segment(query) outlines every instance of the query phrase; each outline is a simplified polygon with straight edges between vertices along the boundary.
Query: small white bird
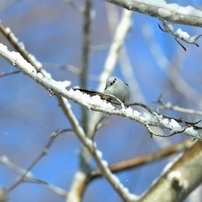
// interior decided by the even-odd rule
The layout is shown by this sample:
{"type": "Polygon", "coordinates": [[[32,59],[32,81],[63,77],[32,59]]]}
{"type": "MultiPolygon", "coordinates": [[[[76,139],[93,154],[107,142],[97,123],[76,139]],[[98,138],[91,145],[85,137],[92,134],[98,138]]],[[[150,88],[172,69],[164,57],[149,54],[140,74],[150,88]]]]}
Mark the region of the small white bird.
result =
{"type": "Polygon", "coordinates": [[[124,81],[119,78],[114,76],[110,76],[107,80],[106,82],[106,86],[104,90],[104,93],[112,95],[116,97],[126,105],[130,104],[130,90],[128,84],[124,82],[124,81]]]}

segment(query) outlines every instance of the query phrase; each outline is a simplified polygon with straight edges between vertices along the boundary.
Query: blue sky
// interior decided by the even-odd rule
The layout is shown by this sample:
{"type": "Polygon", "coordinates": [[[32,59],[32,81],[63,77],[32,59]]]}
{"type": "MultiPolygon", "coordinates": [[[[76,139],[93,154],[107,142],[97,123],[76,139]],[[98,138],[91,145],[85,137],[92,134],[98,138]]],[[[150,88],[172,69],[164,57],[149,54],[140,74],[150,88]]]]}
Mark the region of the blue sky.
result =
{"type": "MultiPolygon", "coordinates": [[[[26,49],[38,59],[56,80],[71,80],[72,86],[79,85],[78,75],[63,69],[64,65],[73,65],[80,69],[82,60],[82,45],[83,15],[62,0],[35,0],[21,0],[10,4],[0,10],[0,18],[3,25],[10,28],[25,45],[26,49]]],[[[49,92],[26,76],[22,74],[0,78],[0,106],[1,110],[0,117],[0,154],[7,156],[13,163],[25,169],[30,165],[43,149],[51,133],[58,129],[71,128],[70,124],[64,115],[55,97],[49,96],[49,92]]],[[[187,48],[186,52],[178,45],[172,36],[161,31],[158,27],[159,20],[139,13],[133,13],[132,27],[124,44],[128,53],[132,69],[145,101],[152,108],[158,106],[152,102],[162,93],[164,100],[180,106],[198,110],[199,106],[176,90],[164,71],[160,67],[151,53],[151,44],[142,33],[145,27],[150,27],[153,33],[149,38],[159,47],[163,54],[179,72],[185,81],[201,94],[201,48],[190,44],[181,43],[187,48]]],[[[98,131],[95,139],[99,149],[103,152],[103,157],[110,163],[158,150],[160,147],[155,139],[151,139],[145,128],[139,124],[121,117],[107,116],[110,124],[98,131]]],[[[48,154],[31,170],[35,177],[53,184],[66,190],[70,188],[73,177],[79,166],[79,151],[82,145],[75,134],[71,133],[62,135],[56,138],[48,154]]],[[[151,164],[117,174],[121,181],[132,193],[141,194],[161,172],[168,160],[151,164]]],[[[10,201],[22,202],[43,201],[64,201],[64,198],[60,197],[37,184],[23,183],[13,190],[9,196],[10,201]]],[[[110,43],[112,39],[109,33],[106,6],[106,1],[94,1],[93,6],[95,13],[91,31],[91,45],[96,45],[110,43]]],[[[84,194],[84,201],[94,201],[98,202],[109,201],[122,201],[105,179],[99,178],[89,184],[84,194]]],[[[109,49],[105,49],[90,53],[89,75],[99,76],[102,71],[109,49]]],[[[18,176],[15,172],[0,164],[0,186],[8,187],[12,181],[18,176]]],[[[176,31],[179,27],[193,35],[201,34],[201,29],[182,25],[174,25],[176,31]]],[[[17,70],[1,58],[0,73],[17,70]]],[[[167,139],[170,144],[181,141],[187,137],[180,134],[167,139]]],[[[164,112],[193,121],[198,117],[165,111],[164,112]]],[[[118,62],[113,74],[127,81],[121,72],[120,65],[118,62]]],[[[99,81],[88,78],[88,88],[96,89],[99,81]]],[[[80,106],[71,102],[74,112],[80,121],[80,106]]],[[[14,50],[7,40],[0,33],[0,42],[8,46],[9,50],[14,50]]],[[[199,1],[186,1],[187,5],[200,6],[199,1]]],[[[138,101],[133,90],[131,85],[132,101],[138,101]]],[[[118,8],[119,18],[123,9],[118,8]]],[[[83,6],[83,1],[76,1],[83,6]]],[[[96,166],[93,160],[91,166],[96,166]]],[[[201,38],[197,41],[201,45],[201,38]]]]}

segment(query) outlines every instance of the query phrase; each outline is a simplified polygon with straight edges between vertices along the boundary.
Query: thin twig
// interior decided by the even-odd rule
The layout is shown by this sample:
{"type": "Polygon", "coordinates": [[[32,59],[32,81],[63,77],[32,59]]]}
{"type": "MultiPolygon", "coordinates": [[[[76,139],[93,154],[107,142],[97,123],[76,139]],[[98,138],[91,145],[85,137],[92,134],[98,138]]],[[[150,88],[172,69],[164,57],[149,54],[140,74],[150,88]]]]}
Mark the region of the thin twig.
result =
{"type": "Polygon", "coordinates": [[[12,190],[23,181],[26,177],[26,176],[31,169],[48,153],[48,151],[50,148],[53,142],[55,137],[56,137],[60,134],[67,132],[72,131],[72,129],[66,129],[64,130],[59,130],[55,132],[52,134],[51,135],[48,142],[41,153],[38,156],[30,165],[26,170],[22,176],[13,183],[14,184],[10,186],[7,190],[9,193],[12,190]]]}
{"type": "Polygon", "coordinates": [[[22,72],[20,71],[11,71],[13,72],[4,73],[0,74],[0,78],[7,76],[17,74],[22,72]]]}

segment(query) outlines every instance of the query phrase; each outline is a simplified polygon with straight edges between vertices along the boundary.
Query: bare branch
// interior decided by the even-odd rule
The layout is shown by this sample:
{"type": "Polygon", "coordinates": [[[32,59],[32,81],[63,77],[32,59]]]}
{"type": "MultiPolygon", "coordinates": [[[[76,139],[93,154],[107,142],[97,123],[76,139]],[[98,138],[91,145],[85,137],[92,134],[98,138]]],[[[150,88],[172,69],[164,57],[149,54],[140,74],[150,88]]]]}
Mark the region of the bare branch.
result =
{"type": "Polygon", "coordinates": [[[162,99],[162,96],[160,96],[155,102],[160,104],[160,106],[158,106],[158,109],[167,109],[179,112],[190,114],[194,115],[198,115],[202,116],[202,111],[196,110],[198,111],[191,109],[184,108],[177,106],[173,106],[170,102],[164,103],[162,99]]]}
{"type": "MultiPolygon", "coordinates": [[[[67,194],[68,193],[64,190],[49,183],[45,182],[41,180],[39,180],[33,177],[33,174],[29,171],[28,173],[27,170],[21,168],[16,165],[9,160],[8,157],[4,156],[5,155],[0,155],[0,162],[9,168],[21,175],[23,175],[27,172],[26,176],[22,182],[28,182],[37,183],[45,187],[51,191],[57,194],[62,196],[66,196],[67,194]]],[[[7,192],[5,188],[6,194],[7,192]]],[[[59,134],[58,132],[57,134],[59,134]]]]}
{"type": "Polygon", "coordinates": [[[71,0],[63,0],[66,2],[76,10],[80,12],[80,13],[84,13],[85,9],[85,8],[75,2],[71,0]]]}
{"type": "Polygon", "coordinates": [[[50,137],[49,141],[48,142],[41,153],[31,164],[22,175],[22,176],[13,183],[14,184],[10,186],[7,190],[9,192],[22,182],[23,182],[27,175],[30,170],[44,157],[47,153],[54,140],[55,137],[62,133],[72,131],[71,129],[64,129],[66,130],[57,131],[53,133],[50,137]]]}
{"type": "MultiPolygon", "coordinates": [[[[159,151],[143,155],[126,160],[120,161],[116,163],[109,165],[110,170],[114,173],[123,171],[133,168],[133,169],[138,167],[149,163],[152,162],[158,161],[170,155],[175,154],[180,151],[185,150],[191,147],[194,143],[189,140],[185,140],[187,141],[181,142],[179,143],[160,150],[159,151]]],[[[100,177],[102,176],[100,170],[98,169],[96,169],[90,172],[88,179],[88,182],[98,177],[100,177]]]]}
{"type": "Polygon", "coordinates": [[[20,71],[11,71],[13,72],[4,73],[0,74],[0,78],[7,76],[17,74],[22,72],[20,71]]]}

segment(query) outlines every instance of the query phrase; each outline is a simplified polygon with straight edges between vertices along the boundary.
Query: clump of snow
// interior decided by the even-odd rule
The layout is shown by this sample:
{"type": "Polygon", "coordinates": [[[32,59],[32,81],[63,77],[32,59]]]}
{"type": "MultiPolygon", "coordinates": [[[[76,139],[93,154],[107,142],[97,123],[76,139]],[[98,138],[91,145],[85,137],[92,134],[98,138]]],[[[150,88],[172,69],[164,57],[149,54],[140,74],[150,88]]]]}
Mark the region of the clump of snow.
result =
{"type": "Polygon", "coordinates": [[[169,29],[173,32],[174,28],[171,24],[168,24],[169,29]]]}
{"type": "Polygon", "coordinates": [[[149,113],[145,112],[142,114],[143,119],[148,122],[156,123],[157,121],[156,117],[153,115],[149,113]]]}
{"type": "MultiPolygon", "coordinates": [[[[30,54],[28,54],[28,56],[32,62],[34,64],[35,64],[36,67],[40,69],[43,67],[42,63],[39,62],[34,55],[30,54]]],[[[50,74],[46,72],[47,75],[44,76],[48,77],[48,75],[50,79],[51,77],[51,75],[50,74]]]]}
{"type": "Polygon", "coordinates": [[[196,130],[192,127],[188,127],[190,128],[186,128],[185,132],[191,135],[192,136],[199,137],[200,135],[199,131],[196,130]]]}
{"type": "Polygon", "coordinates": [[[18,42],[19,47],[20,45],[21,50],[25,51],[25,46],[23,42],[18,42]]]}
{"type": "Polygon", "coordinates": [[[15,43],[18,43],[18,38],[11,32],[10,31],[10,36],[15,43]]]}
{"type": "Polygon", "coordinates": [[[170,172],[167,176],[168,181],[169,180],[171,184],[177,181],[178,182],[178,186],[183,187],[185,190],[189,185],[189,184],[187,180],[183,178],[182,179],[181,172],[179,171],[174,171],[170,172]]]}
{"type": "Polygon", "coordinates": [[[182,130],[182,128],[179,124],[178,122],[177,122],[173,119],[172,118],[169,124],[172,128],[172,129],[176,131],[181,130],[182,130]]]}
{"type": "Polygon", "coordinates": [[[168,125],[169,124],[169,120],[167,118],[163,118],[162,120],[161,118],[161,123],[165,125],[168,125]]]}
{"type": "Polygon", "coordinates": [[[103,166],[108,168],[108,162],[104,160],[102,160],[102,162],[103,166]]]}
{"type": "Polygon", "coordinates": [[[40,71],[38,74],[37,72],[37,76],[40,78],[43,78],[44,77],[42,73],[41,75],[40,71]]]}
{"type": "MultiPolygon", "coordinates": [[[[18,59],[22,56],[17,52],[11,51],[12,52],[8,52],[11,57],[15,60],[20,60],[18,59]]],[[[7,49],[7,51],[8,51],[8,50],[7,49]]]]}
{"type": "Polygon", "coordinates": [[[102,108],[108,110],[114,110],[115,108],[115,106],[114,106],[110,103],[104,100],[102,100],[103,102],[102,108]]]}
{"type": "Polygon", "coordinates": [[[161,8],[158,9],[158,14],[163,18],[165,18],[171,15],[171,11],[167,9],[161,8]]]}
{"type": "Polygon", "coordinates": [[[102,152],[98,150],[96,150],[97,154],[97,155],[101,160],[102,158],[102,152]]]}
{"type": "Polygon", "coordinates": [[[8,50],[6,46],[1,43],[0,44],[0,50],[2,50],[4,52],[8,53],[8,50]]]}
{"type": "Polygon", "coordinates": [[[173,171],[171,172],[167,175],[167,179],[171,182],[173,182],[173,179],[177,179],[175,178],[180,179],[181,177],[181,172],[177,171],[173,171]]]}
{"type": "Polygon", "coordinates": [[[81,91],[77,90],[70,89],[69,91],[70,95],[74,96],[75,98],[79,100],[83,100],[83,101],[87,99],[88,97],[89,99],[89,95],[82,93],[81,91]]]}
{"type": "Polygon", "coordinates": [[[92,96],[91,102],[92,104],[96,103],[96,106],[101,107],[103,104],[103,99],[102,101],[99,95],[94,95],[96,96],[92,96]]]}
{"type": "Polygon", "coordinates": [[[25,69],[31,72],[33,72],[34,67],[29,63],[17,52],[12,51],[10,52],[8,51],[9,56],[16,62],[13,64],[15,66],[17,62],[19,65],[20,66],[27,68],[25,69]]]}
{"type": "Polygon", "coordinates": [[[189,41],[190,35],[188,33],[183,31],[179,28],[178,30],[177,28],[176,35],[177,35],[181,38],[187,41],[188,39],[189,41]]]}
{"type": "Polygon", "coordinates": [[[71,89],[69,90],[70,96],[74,96],[76,99],[84,101],[82,102],[88,104],[89,108],[91,106],[96,106],[103,109],[104,110],[113,110],[115,107],[110,103],[106,101],[101,99],[99,95],[97,95],[91,96],[87,94],[80,91],[81,90],[76,90],[76,88],[73,89],[75,90],[71,89]]]}
{"type": "Polygon", "coordinates": [[[125,109],[125,113],[129,116],[132,116],[133,114],[133,109],[130,107],[129,107],[125,109]]]}
{"type": "Polygon", "coordinates": [[[11,31],[12,30],[8,27],[6,27],[5,30],[8,35],[11,31]]]}
{"type": "Polygon", "coordinates": [[[65,89],[71,85],[71,81],[66,81],[68,80],[64,81],[58,81],[58,86],[59,84],[60,88],[65,89]]]}
{"type": "Polygon", "coordinates": [[[142,116],[141,115],[141,113],[136,110],[133,110],[133,116],[138,117],[142,116]]]}

